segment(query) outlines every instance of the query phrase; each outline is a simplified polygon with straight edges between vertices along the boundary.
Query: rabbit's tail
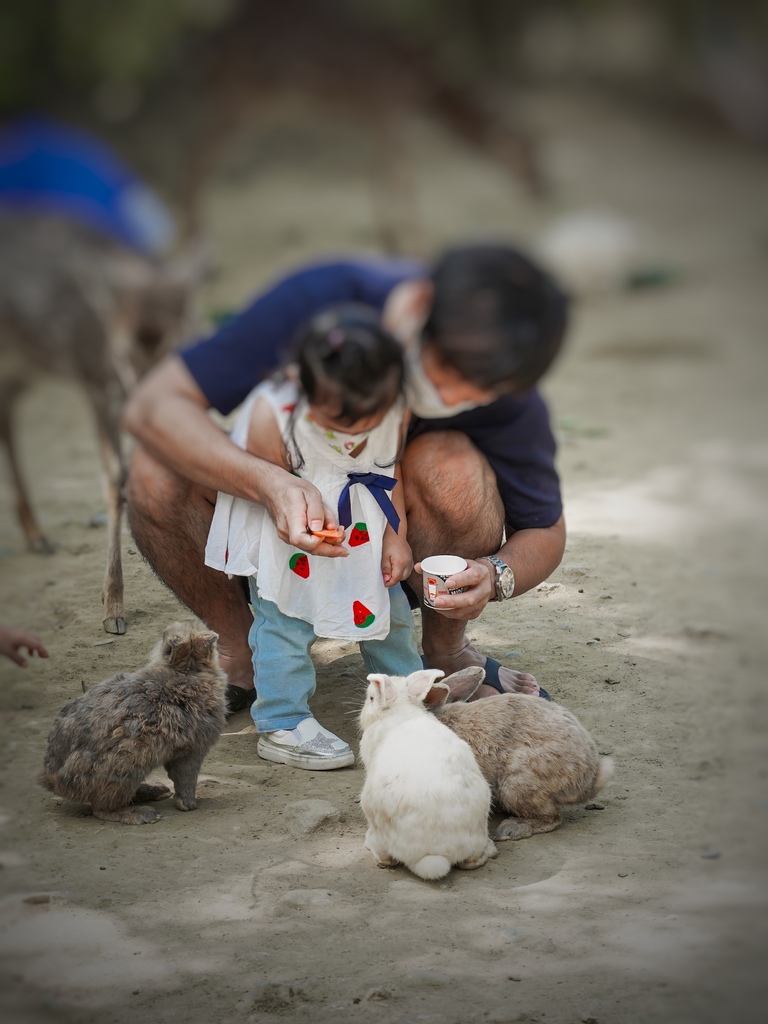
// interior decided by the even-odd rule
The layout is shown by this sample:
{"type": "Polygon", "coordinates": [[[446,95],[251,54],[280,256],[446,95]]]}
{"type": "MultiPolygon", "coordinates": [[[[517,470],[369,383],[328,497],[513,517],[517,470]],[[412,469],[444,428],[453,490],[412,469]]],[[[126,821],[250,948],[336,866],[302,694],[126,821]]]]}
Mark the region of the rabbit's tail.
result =
{"type": "Polygon", "coordinates": [[[595,794],[601,791],[614,775],[614,763],[611,757],[601,757],[599,763],[597,775],[594,790],[595,794]]]}
{"type": "Polygon", "coordinates": [[[451,867],[451,863],[446,857],[439,855],[428,855],[423,857],[411,867],[411,871],[419,877],[426,880],[433,880],[441,878],[445,876],[449,873],[451,867]]]}

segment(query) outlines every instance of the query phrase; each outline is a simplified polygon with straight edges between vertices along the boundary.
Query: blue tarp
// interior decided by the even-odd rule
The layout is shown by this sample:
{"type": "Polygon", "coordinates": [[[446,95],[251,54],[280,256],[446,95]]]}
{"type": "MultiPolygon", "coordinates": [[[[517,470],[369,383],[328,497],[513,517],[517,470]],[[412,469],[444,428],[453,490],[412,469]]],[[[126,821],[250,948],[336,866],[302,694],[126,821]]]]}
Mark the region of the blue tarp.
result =
{"type": "Polygon", "coordinates": [[[174,240],[176,229],[169,211],[155,194],[103,144],[86,132],[61,125],[45,118],[29,117],[14,121],[0,128],[0,206],[57,214],[70,217],[144,254],[155,255],[167,250],[174,240]]]}

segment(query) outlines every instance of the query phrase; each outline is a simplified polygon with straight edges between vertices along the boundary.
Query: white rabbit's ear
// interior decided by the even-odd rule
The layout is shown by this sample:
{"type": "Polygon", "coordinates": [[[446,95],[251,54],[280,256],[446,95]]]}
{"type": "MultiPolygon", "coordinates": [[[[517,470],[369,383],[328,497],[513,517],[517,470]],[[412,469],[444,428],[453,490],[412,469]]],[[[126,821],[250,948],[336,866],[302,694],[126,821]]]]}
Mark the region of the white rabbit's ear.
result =
{"type": "Polygon", "coordinates": [[[423,702],[429,709],[436,710],[442,707],[446,702],[450,694],[449,686],[444,682],[435,682],[424,697],[423,702]]]}
{"type": "Polygon", "coordinates": [[[423,669],[411,674],[407,678],[407,691],[409,695],[419,701],[423,701],[426,695],[435,681],[443,677],[444,671],[433,669],[423,669]]]}
{"type": "Polygon", "coordinates": [[[379,693],[380,702],[382,707],[387,707],[394,703],[396,696],[396,689],[392,680],[389,676],[381,674],[369,674],[366,679],[375,686],[379,693]]]}

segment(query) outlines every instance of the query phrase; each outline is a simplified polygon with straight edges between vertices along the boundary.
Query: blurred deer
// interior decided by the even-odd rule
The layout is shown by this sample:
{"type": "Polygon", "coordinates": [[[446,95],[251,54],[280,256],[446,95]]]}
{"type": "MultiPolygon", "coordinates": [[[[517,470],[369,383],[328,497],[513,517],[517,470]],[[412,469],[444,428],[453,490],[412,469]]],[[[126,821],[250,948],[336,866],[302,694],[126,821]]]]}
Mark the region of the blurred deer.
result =
{"type": "Polygon", "coordinates": [[[19,523],[32,550],[45,553],[53,551],[31,507],[19,465],[14,435],[13,407],[38,370],[69,378],[82,386],[94,416],[100,449],[108,519],[108,553],[103,592],[104,628],[109,634],[126,632],[121,546],[123,461],[119,423],[123,401],[142,373],[182,338],[194,285],[201,272],[200,261],[189,257],[165,264],[143,255],[74,220],[49,214],[22,210],[0,209],[0,434],[9,462],[19,523]]]}
{"type": "Polygon", "coordinates": [[[277,4],[251,0],[238,4],[233,17],[194,50],[195,75],[184,84],[198,96],[198,138],[184,155],[187,184],[197,193],[206,184],[225,150],[247,131],[253,131],[270,107],[291,97],[314,103],[358,121],[374,145],[373,199],[380,242],[387,252],[402,250],[402,234],[414,231],[413,196],[406,179],[402,128],[412,114],[426,115],[453,136],[520,179],[533,194],[545,188],[533,140],[499,111],[477,88],[461,85],[442,73],[427,48],[414,46],[401,35],[388,32],[358,17],[349,6],[320,0],[283,0],[277,4]]]}

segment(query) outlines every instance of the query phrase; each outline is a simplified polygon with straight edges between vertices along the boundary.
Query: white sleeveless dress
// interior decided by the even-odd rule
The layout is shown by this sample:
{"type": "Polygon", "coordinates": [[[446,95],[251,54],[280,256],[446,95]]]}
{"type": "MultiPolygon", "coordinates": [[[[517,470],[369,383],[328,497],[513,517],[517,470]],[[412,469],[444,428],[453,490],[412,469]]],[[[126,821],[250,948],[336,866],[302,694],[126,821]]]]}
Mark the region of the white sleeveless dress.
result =
{"type": "MultiPolygon", "coordinates": [[[[282,541],[264,506],[219,492],[208,537],[205,564],[232,575],[255,576],[260,597],[276,604],[284,614],[312,623],[316,636],[349,640],[382,640],[390,633],[389,594],[383,583],[381,568],[382,541],[387,520],[373,492],[361,482],[349,487],[351,521],[343,542],[350,554],[345,558],[314,557],[282,541]]],[[[391,479],[398,450],[405,405],[399,400],[376,428],[355,436],[325,429],[312,420],[305,398],[299,398],[294,383],[267,381],[257,386],[246,399],[231,435],[234,442],[245,449],[251,410],[258,397],[268,401],[295,465],[299,451],[303,460],[297,475],[312,482],[319,490],[327,507],[336,513],[349,473],[370,474],[391,479]],[[293,433],[290,437],[289,421],[294,408],[293,433]]]]}

